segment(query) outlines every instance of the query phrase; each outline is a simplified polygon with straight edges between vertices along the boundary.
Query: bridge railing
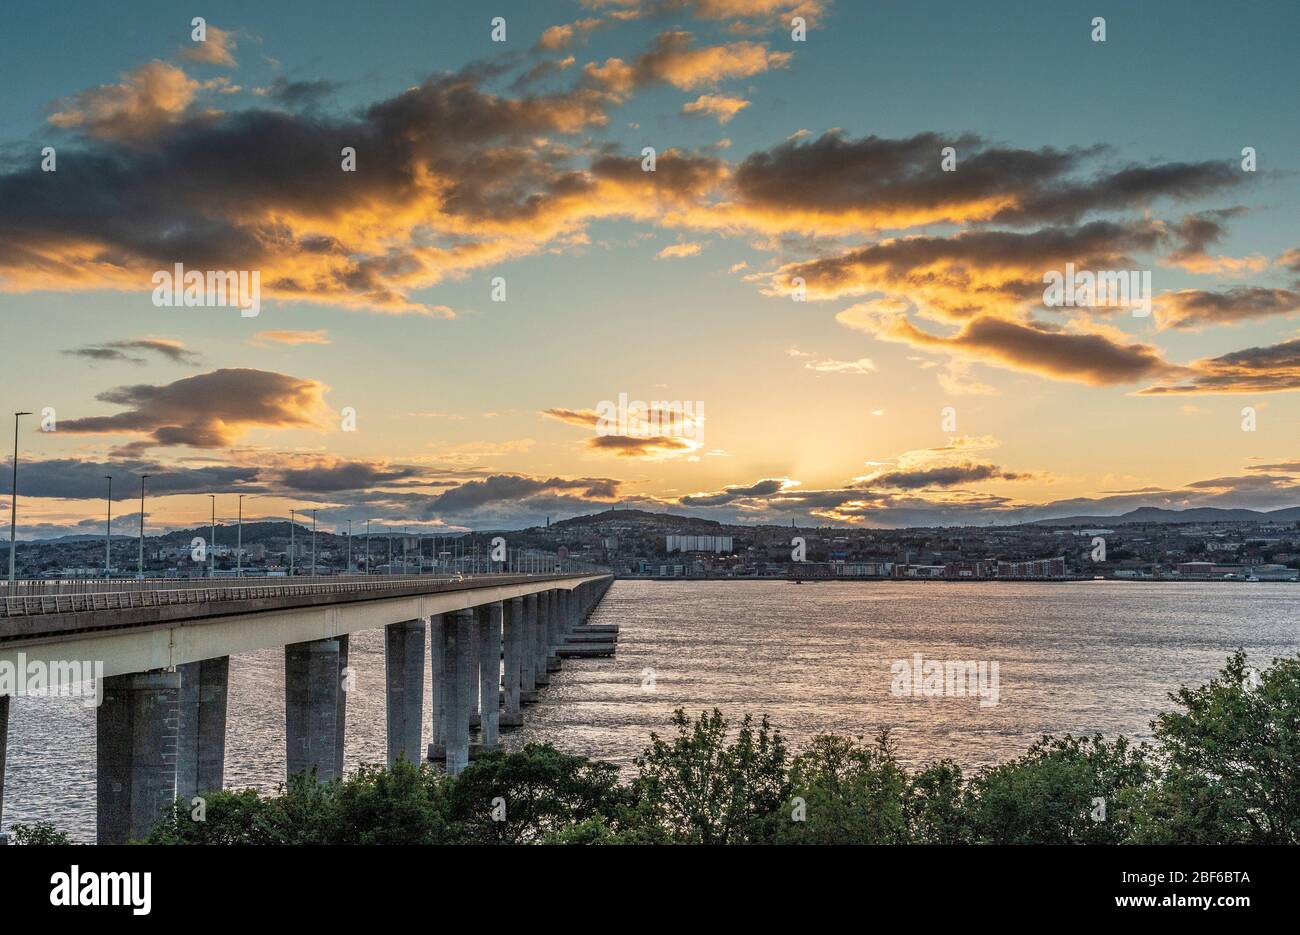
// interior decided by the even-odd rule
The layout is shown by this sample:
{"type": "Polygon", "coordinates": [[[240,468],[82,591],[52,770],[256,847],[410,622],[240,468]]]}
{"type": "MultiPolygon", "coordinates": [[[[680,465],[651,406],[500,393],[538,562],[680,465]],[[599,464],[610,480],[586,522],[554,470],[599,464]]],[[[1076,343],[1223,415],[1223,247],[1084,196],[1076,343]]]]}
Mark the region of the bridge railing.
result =
{"type": "Polygon", "coordinates": [[[587,570],[548,575],[496,573],[473,576],[310,576],[279,579],[131,579],[39,580],[0,584],[0,617],[8,617],[225,601],[330,593],[352,593],[372,591],[406,591],[443,590],[439,585],[503,580],[553,580],[594,573],[587,570]]]}

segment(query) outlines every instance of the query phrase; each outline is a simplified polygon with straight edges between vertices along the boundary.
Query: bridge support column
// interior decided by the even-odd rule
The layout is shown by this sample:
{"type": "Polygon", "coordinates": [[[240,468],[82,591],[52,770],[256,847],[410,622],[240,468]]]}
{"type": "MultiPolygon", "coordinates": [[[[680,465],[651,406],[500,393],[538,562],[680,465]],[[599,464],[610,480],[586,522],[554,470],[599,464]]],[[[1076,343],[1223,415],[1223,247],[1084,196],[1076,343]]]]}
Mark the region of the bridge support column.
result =
{"type": "Polygon", "coordinates": [[[524,639],[523,599],[517,597],[503,602],[503,657],[504,709],[500,715],[500,728],[517,727],[522,724],[521,699],[522,670],[524,639]]]}
{"type": "Polygon", "coordinates": [[[342,683],[347,661],[346,636],[285,645],[286,736],[287,773],[290,777],[315,769],[317,781],[324,783],[342,778],[343,735],[345,723],[346,697],[342,683]]]}
{"type": "Polygon", "coordinates": [[[548,609],[547,644],[547,672],[559,672],[561,665],[557,652],[561,640],[561,622],[559,593],[557,589],[553,589],[546,592],[548,609]]]}
{"type": "MultiPolygon", "coordinates": [[[[7,747],[7,739],[10,704],[10,695],[0,695],[0,828],[3,828],[3,806],[5,763],[7,747]]],[[[7,836],[0,830],[0,845],[7,845],[7,836]]]]}
{"type": "Polygon", "coordinates": [[[542,687],[549,685],[549,655],[550,651],[549,628],[549,605],[546,591],[535,594],[537,611],[535,628],[536,650],[536,662],[535,681],[537,686],[542,687]]]}
{"type": "Polygon", "coordinates": [[[534,703],[537,698],[540,643],[538,636],[538,605],[536,593],[524,596],[524,616],[523,623],[524,649],[522,673],[522,688],[521,701],[525,703],[534,703]]]}
{"type": "Polygon", "coordinates": [[[479,610],[487,611],[479,617],[480,744],[484,750],[495,749],[498,743],[500,699],[503,611],[501,602],[496,601],[479,610]]]}
{"type": "Polygon", "coordinates": [[[176,773],[176,796],[188,802],[197,795],[222,790],[224,783],[224,764],[229,672],[229,655],[177,666],[180,675],[179,698],[179,736],[176,773]]]}
{"type": "Polygon", "coordinates": [[[448,774],[455,775],[464,770],[469,761],[469,730],[471,669],[476,662],[471,655],[472,634],[475,628],[474,612],[467,609],[444,616],[444,681],[446,686],[444,715],[446,728],[445,737],[445,766],[448,774]]]}
{"type": "Polygon", "coordinates": [[[400,758],[405,758],[409,763],[418,764],[421,760],[424,669],[425,627],[423,618],[385,626],[387,741],[387,757],[390,768],[400,758]]]}
{"type": "Polygon", "coordinates": [[[103,700],[97,712],[97,842],[101,844],[123,844],[144,837],[175,801],[181,675],[177,672],[155,671],[110,677],[103,679],[103,700]]]}
{"type": "Polygon", "coordinates": [[[432,740],[430,750],[442,750],[441,754],[430,753],[430,759],[437,757],[445,757],[446,727],[445,723],[446,699],[446,680],[444,674],[444,651],[445,641],[444,628],[445,624],[443,615],[435,615],[430,618],[429,653],[432,690],[431,697],[431,724],[432,740]]]}

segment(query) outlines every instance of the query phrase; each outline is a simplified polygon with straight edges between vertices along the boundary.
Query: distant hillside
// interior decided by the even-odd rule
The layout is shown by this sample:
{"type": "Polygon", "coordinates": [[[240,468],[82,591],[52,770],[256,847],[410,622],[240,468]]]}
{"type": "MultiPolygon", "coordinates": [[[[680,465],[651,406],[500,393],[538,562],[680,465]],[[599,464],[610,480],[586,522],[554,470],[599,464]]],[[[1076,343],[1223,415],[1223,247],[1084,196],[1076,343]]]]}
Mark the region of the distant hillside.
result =
{"type": "Polygon", "coordinates": [[[1063,526],[1102,526],[1135,523],[1149,524],[1255,522],[1286,524],[1300,522],[1300,507],[1293,507],[1270,511],[1258,511],[1246,509],[1227,509],[1207,507],[1182,510],[1171,510],[1162,508],[1144,507],[1121,514],[1109,516],[1087,515],[1037,520],[1032,525],[1063,526]]]}
{"type": "Polygon", "coordinates": [[[611,509],[598,513],[570,518],[550,524],[554,527],[573,527],[603,525],[609,523],[616,523],[659,527],[669,526],[683,529],[717,531],[723,527],[719,521],[668,513],[657,513],[634,509],[611,509]]]}

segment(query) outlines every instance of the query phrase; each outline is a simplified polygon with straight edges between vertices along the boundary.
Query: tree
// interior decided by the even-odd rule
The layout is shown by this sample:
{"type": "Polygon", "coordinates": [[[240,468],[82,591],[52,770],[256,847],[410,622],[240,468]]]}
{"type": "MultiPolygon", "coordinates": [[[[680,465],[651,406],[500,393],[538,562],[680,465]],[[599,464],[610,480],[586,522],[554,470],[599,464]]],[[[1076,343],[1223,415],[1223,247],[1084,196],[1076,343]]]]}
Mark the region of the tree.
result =
{"type": "Polygon", "coordinates": [[[650,744],[635,761],[639,774],[632,785],[639,815],[676,841],[707,844],[758,843],[770,840],[777,822],[790,799],[790,785],[786,772],[787,751],[781,733],[772,729],[765,715],[755,729],[751,715],[744,716],[734,743],[728,743],[728,723],[717,708],[691,722],[683,709],[676,709],[671,722],[678,735],[668,742],[652,731],[650,744]]]}
{"type": "Polygon", "coordinates": [[[1067,735],[1063,738],[1043,737],[1024,756],[981,772],[966,787],[962,808],[966,835],[972,843],[1022,844],[1113,844],[1125,842],[1134,827],[1135,799],[1155,775],[1145,746],[1133,747],[1123,736],[1108,744],[1099,734],[1087,739],[1067,735]]]}
{"type": "Polygon", "coordinates": [[[1300,844],[1300,657],[1277,659],[1261,673],[1248,666],[1245,651],[1237,650],[1215,678],[1198,688],[1183,688],[1168,697],[1181,709],[1160,714],[1152,724],[1165,766],[1162,786],[1144,799],[1145,818],[1138,839],[1144,842],[1300,844]]]}
{"type": "Polygon", "coordinates": [[[883,731],[871,745],[836,735],[819,735],[813,738],[808,749],[795,758],[790,771],[791,783],[798,810],[780,825],[779,840],[784,843],[829,844],[874,844],[907,843],[908,833],[905,804],[909,783],[907,772],[898,765],[894,746],[887,730],[883,731]]]}

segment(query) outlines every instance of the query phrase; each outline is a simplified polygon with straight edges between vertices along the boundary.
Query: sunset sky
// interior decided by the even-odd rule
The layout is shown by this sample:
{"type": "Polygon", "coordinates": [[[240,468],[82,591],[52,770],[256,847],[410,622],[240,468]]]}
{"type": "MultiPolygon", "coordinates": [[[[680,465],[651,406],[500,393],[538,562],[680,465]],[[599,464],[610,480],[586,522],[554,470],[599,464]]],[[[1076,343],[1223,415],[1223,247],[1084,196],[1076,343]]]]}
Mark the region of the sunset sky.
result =
{"type": "Polygon", "coordinates": [[[437,531],[525,526],[620,504],[732,521],[882,526],[990,523],[1155,506],[1300,506],[1300,157],[1298,7],[1292,0],[1243,4],[755,0],[497,0],[493,2],[211,3],[191,13],[166,2],[31,4],[8,12],[0,38],[0,418],[7,522],[10,412],[31,409],[20,434],[19,538],[102,530],[105,474],[112,474],[122,534],[133,532],[140,473],[150,472],[149,529],[205,522],[212,492],[227,521],[244,492],[246,520],[317,507],[325,528],[365,521],[437,531]],[[1150,270],[1154,309],[1045,307],[1043,276],[1070,263],[1083,270],[1150,270]],[[155,307],[152,275],[180,263],[190,270],[259,270],[262,309],[155,307]],[[597,435],[595,412],[617,398],[704,403],[697,439],[597,435]],[[206,16],[207,41],[191,40],[191,15],[206,16]],[[342,171],[342,148],[356,149],[356,172],[342,171]],[[505,18],[505,42],[492,41],[493,16],[505,18]],[[643,147],[656,149],[655,172],[643,171],[643,147]],[[54,147],[56,171],[42,171],[43,148],[54,147]],[[792,38],[793,16],[807,23],[806,42],[792,38]],[[44,408],[55,411],[55,431],[39,430],[44,408]],[[1094,42],[1094,17],[1105,17],[1106,42],[1094,42]]]}

